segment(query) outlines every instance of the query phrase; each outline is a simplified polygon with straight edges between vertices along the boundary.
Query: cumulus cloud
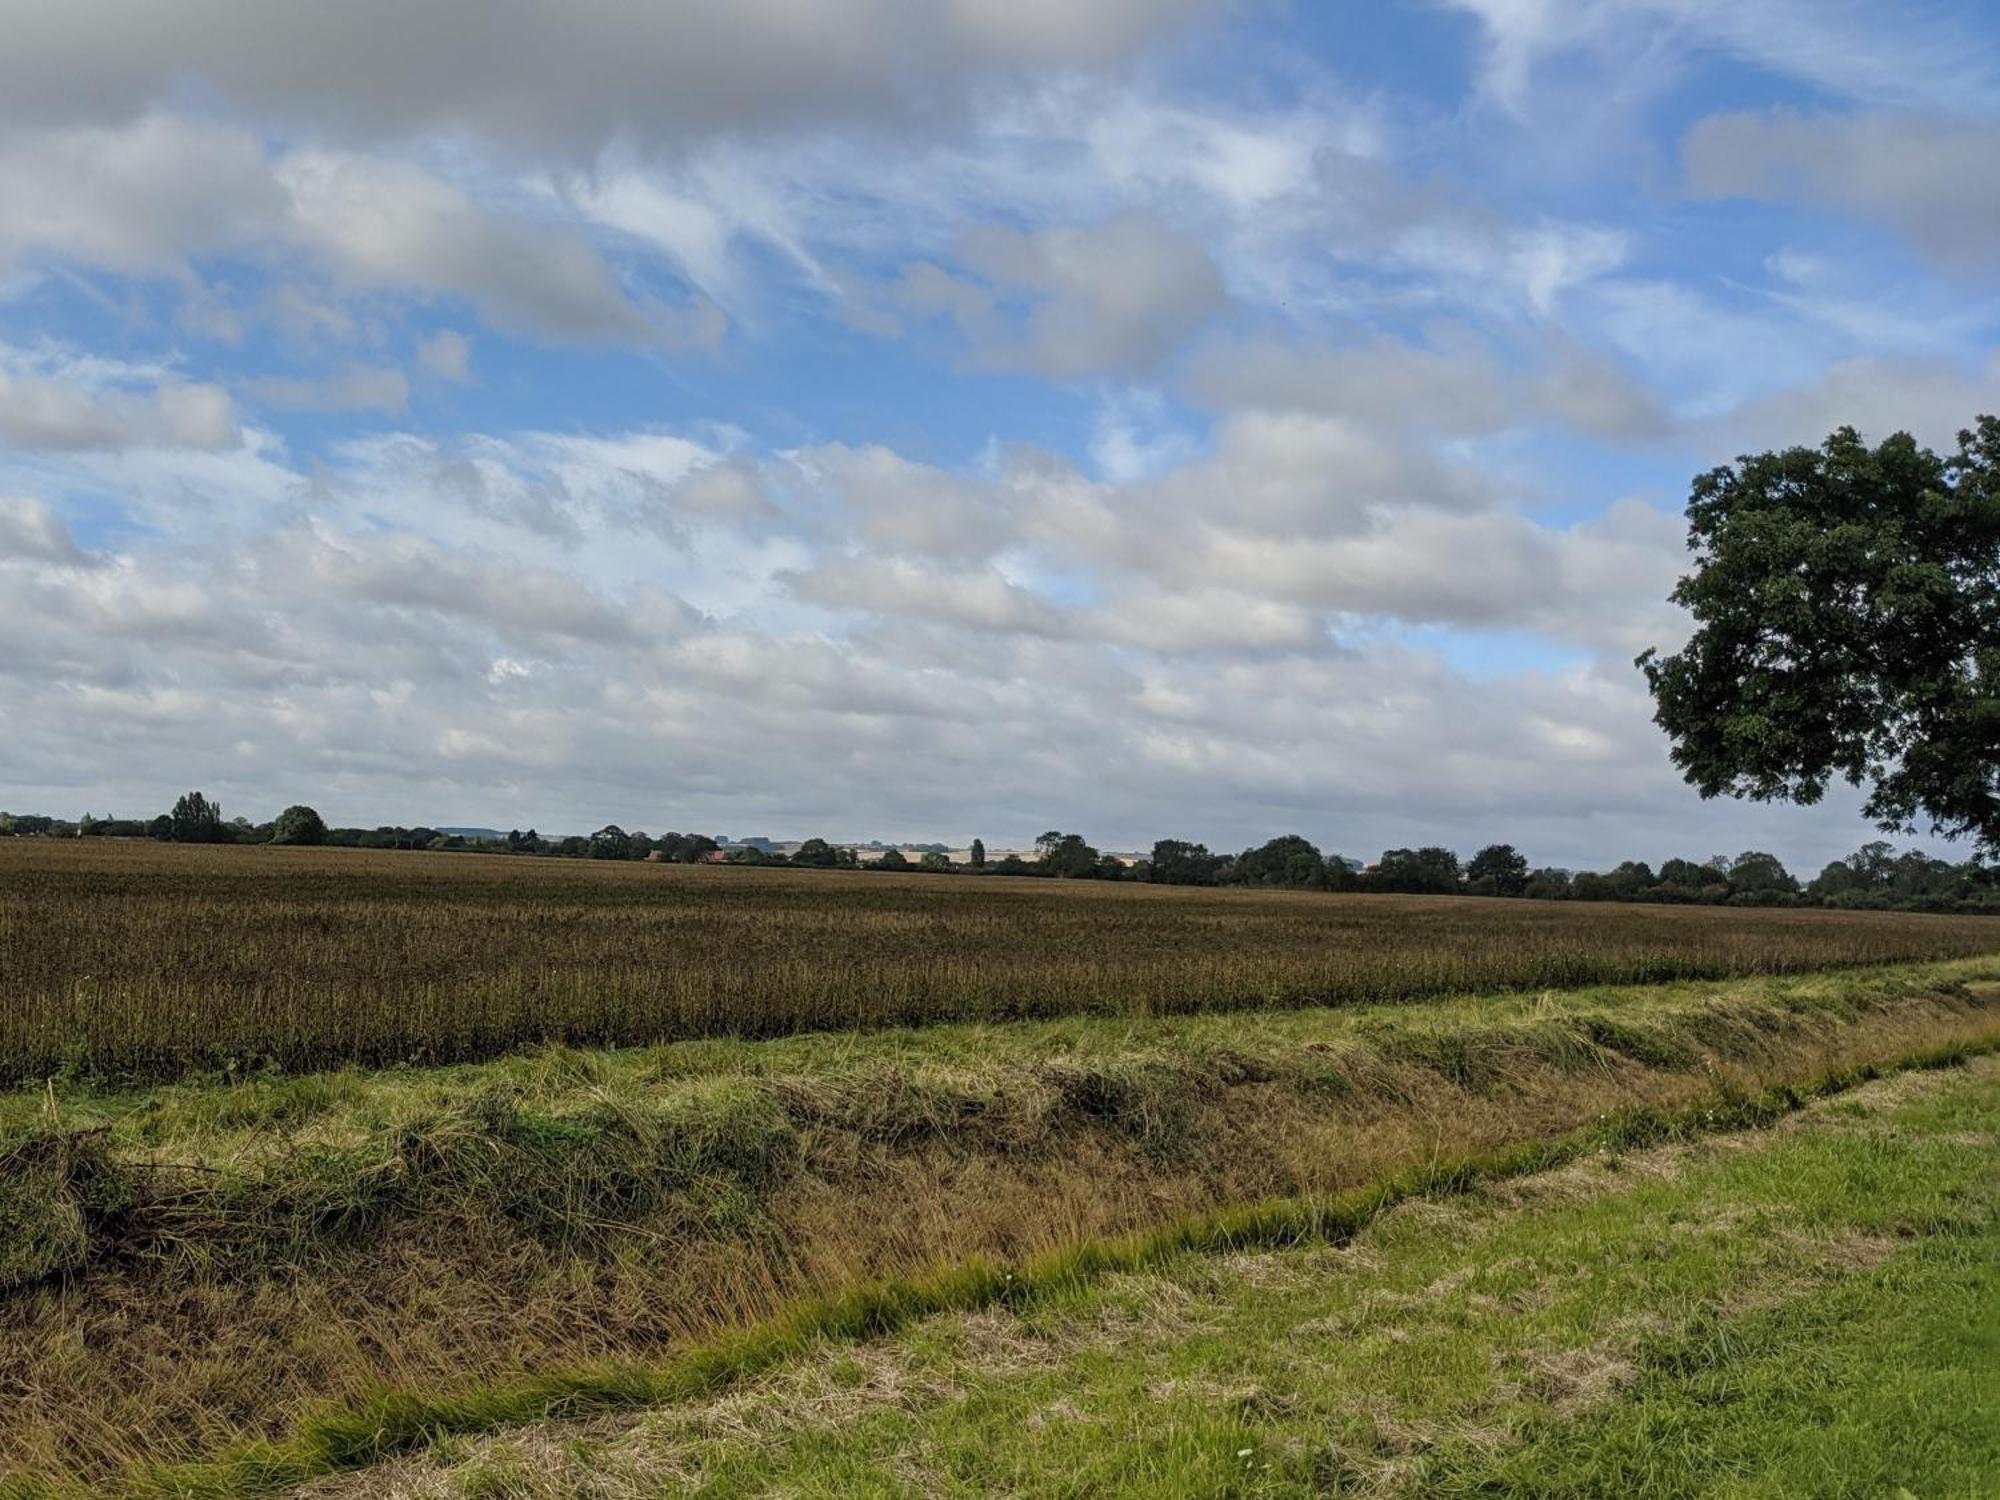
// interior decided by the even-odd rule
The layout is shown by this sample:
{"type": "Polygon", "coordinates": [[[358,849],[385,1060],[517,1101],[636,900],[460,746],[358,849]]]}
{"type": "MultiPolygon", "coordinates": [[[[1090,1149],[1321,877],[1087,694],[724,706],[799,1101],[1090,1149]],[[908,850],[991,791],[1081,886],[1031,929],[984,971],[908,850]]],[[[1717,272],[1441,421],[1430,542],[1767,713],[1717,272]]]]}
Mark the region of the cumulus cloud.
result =
{"type": "Polygon", "coordinates": [[[141,0],[109,0],[86,16],[21,2],[6,8],[7,47],[0,54],[0,117],[39,120],[139,111],[193,77],[235,103],[283,119],[305,117],[357,134],[395,137],[436,129],[463,130],[533,149],[587,154],[615,135],[666,148],[695,135],[882,114],[913,103],[940,104],[981,73],[1028,66],[1090,65],[1108,61],[1215,5],[1209,0],[739,0],[727,5],[662,5],[626,0],[578,8],[541,0],[496,9],[473,0],[445,0],[416,12],[387,0],[364,0],[325,9],[258,4],[255,0],[196,0],[170,16],[141,0]]]}
{"type": "Polygon", "coordinates": [[[1853,426],[1872,442],[1902,431],[1943,452],[1955,447],[1955,435],[1982,413],[2000,412],[2000,350],[1976,366],[1945,360],[1867,356],[1837,361],[1816,378],[1748,402],[1708,425],[1734,452],[1797,444],[1815,445],[1839,426],[1853,426]]]}
{"type": "Polygon", "coordinates": [[[471,344],[469,338],[454,330],[441,330],[421,340],[417,349],[417,364],[425,374],[449,384],[460,385],[470,384],[473,379],[471,364],[471,344]]]}
{"type": "Polygon", "coordinates": [[[1376,428],[1471,437],[1554,420],[1585,435],[1616,440],[1641,440],[1660,437],[1671,423],[1663,401],[1618,361],[1559,338],[1543,351],[1531,346],[1529,369],[1512,368],[1497,345],[1462,326],[1434,328],[1428,342],[1413,343],[1381,335],[1349,347],[1295,339],[1238,339],[1213,343],[1192,358],[1185,380],[1190,393],[1207,405],[1226,410],[1247,408],[1317,412],[1351,418],[1376,428]]]}
{"type": "Polygon", "coordinates": [[[53,563],[73,566],[86,562],[86,556],[76,544],[67,526],[47,503],[30,497],[0,497],[0,559],[53,563]]]}
{"type": "Polygon", "coordinates": [[[916,315],[945,314],[956,323],[976,362],[996,368],[1028,370],[1062,379],[1101,373],[1142,374],[1170,355],[1226,301],[1220,273],[1198,242],[1134,211],[1092,227],[1059,226],[1030,233],[992,225],[968,232],[960,245],[960,261],[977,279],[955,275],[927,262],[907,269],[893,299],[916,315]]]}
{"type": "Polygon", "coordinates": [[[1388,506],[1302,539],[1311,511],[1267,510],[1242,531],[1230,495],[1188,485],[1172,503],[1209,498],[1182,554],[1135,545],[1167,502],[1161,480],[1107,487],[1043,458],[967,478],[884,451],[739,455],[655,433],[612,434],[575,450],[532,432],[437,448],[414,438],[358,447],[316,478],[308,521],[276,492],[265,523],[208,550],[140,539],[84,566],[57,513],[38,503],[0,505],[0,709],[21,731],[0,743],[0,793],[34,785],[44,806],[67,785],[99,809],[145,810],[161,776],[251,807],[308,797],[337,819],[471,815],[545,826],[741,826],[745,820],[838,834],[982,831],[994,842],[1063,821],[1115,842],[1175,832],[1222,841],[1290,826],[1359,853],[1417,837],[1463,842],[1472,823],[1558,859],[1693,835],[1626,664],[1679,550],[1678,522],[1636,504],[1560,529],[1493,507],[1388,506]],[[712,617],[690,607],[672,580],[683,545],[640,524],[644,495],[732,473],[820,539],[806,554],[737,554],[791,602],[712,617]],[[1609,666],[1467,677],[1422,648],[1343,644],[1363,620],[1504,623],[1612,652],[1609,666]],[[501,484],[566,473],[575,541],[553,553],[532,526],[488,517],[467,535],[429,489],[396,477],[472,457],[501,484]],[[951,486],[958,505],[991,510],[1008,559],[898,552],[920,495],[951,486]],[[1099,587],[1079,589],[1047,565],[1097,558],[1099,587]],[[111,750],[129,732],[147,736],[145,769],[111,750]],[[1079,775],[1077,745],[1117,777],[1079,775]],[[1613,825],[1577,813],[1593,803],[1618,809],[1613,825]]]}
{"type": "Polygon", "coordinates": [[[641,304],[627,294],[602,256],[572,231],[494,215],[459,190],[414,165],[321,150],[295,152],[278,165],[278,178],[289,194],[292,224],[299,238],[322,256],[335,275],[365,287],[403,287],[465,296],[498,326],[574,341],[625,341],[679,346],[713,344],[722,332],[719,312],[703,303],[682,311],[641,304]]]}
{"type": "MultiPolygon", "coordinates": [[[[597,250],[574,229],[480,203],[457,186],[410,162],[315,147],[274,155],[249,130],[151,113],[130,124],[29,130],[0,135],[0,264],[58,257],[114,270],[192,278],[195,261],[228,252],[276,258],[302,255],[351,290],[462,296],[498,327],[564,341],[708,346],[722,336],[721,314],[700,298],[678,307],[632,294],[597,250]]],[[[294,288],[288,292],[300,331],[347,333],[348,312],[313,302],[294,288]]]]}
{"type": "Polygon", "coordinates": [[[1855,214],[1903,234],[1923,252],[1953,266],[1972,268],[2000,266],[2000,185],[1992,166],[2000,154],[2000,125],[1894,114],[1809,114],[1784,112],[1715,114],[1695,124],[1682,144],[1690,189],[1699,195],[1756,197],[1807,204],[1855,214]]]}
{"type": "Polygon", "coordinates": [[[12,373],[0,367],[0,446],[33,451],[113,450],[140,447],[216,449],[236,446],[241,437],[227,392],[206,383],[165,380],[140,390],[105,385],[71,374],[12,373]]]}
{"type": "MultiPolygon", "coordinates": [[[[1706,462],[1849,420],[1935,429],[1991,404],[1991,314],[1957,282],[1910,294],[1869,274],[1751,284],[1826,251],[1814,220],[1720,205],[1659,214],[1644,150],[1590,178],[1657,81],[1715,51],[1861,99],[1885,99],[1938,34],[1803,0],[1457,0],[1480,21],[1489,109],[1445,95],[1463,74],[1441,52],[1420,95],[1367,87],[1305,55],[1273,64],[1258,26],[1202,52],[1145,52],[1230,0],[753,0],[734,5],[283,6],[107,0],[87,16],[19,4],[0,50],[0,307],[52,341],[0,362],[0,803],[151,811],[162,785],[201,785],[246,810],[309,799],[337,820],[407,819],[1015,838],[1061,823],[1110,843],[1176,833],[1227,843],[1293,826],[1341,850],[1504,837],[1555,861],[1775,843],[1806,814],[1695,806],[1668,763],[1630,656],[1686,629],[1664,598],[1685,557],[1681,521],[1661,507],[1706,462]],[[76,354],[73,329],[151,364],[76,354]],[[658,355],[721,343],[697,369],[658,355]]],[[[1975,278],[1990,267],[1980,125],[1882,115],[1725,117],[1688,137],[1690,185],[1868,216],[1975,278]]],[[[1984,65],[1962,46],[1934,107],[1964,106],[1984,65]]],[[[1832,853],[1858,826],[1839,808],[1824,819],[1832,853]]]]}
{"type": "Polygon", "coordinates": [[[183,270],[189,258],[266,239],[287,212],[287,194],[272,172],[265,148],[252,133],[232,127],[155,113],[128,124],[0,133],[0,267],[31,255],[58,255],[121,272],[183,270]]]}

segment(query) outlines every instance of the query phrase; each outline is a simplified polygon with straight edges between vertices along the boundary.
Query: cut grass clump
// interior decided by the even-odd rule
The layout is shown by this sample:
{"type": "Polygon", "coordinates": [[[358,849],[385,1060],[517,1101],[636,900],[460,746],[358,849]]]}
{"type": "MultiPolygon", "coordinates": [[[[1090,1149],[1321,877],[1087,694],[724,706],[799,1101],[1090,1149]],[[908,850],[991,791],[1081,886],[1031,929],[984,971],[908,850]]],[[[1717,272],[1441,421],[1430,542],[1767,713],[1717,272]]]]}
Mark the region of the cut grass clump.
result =
{"type": "Polygon", "coordinates": [[[106,1128],[79,1131],[44,1130],[0,1142],[0,1294],[43,1279],[79,1270],[90,1260],[95,1245],[119,1223],[129,1206],[129,1183],[110,1161],[106,1128]]]}

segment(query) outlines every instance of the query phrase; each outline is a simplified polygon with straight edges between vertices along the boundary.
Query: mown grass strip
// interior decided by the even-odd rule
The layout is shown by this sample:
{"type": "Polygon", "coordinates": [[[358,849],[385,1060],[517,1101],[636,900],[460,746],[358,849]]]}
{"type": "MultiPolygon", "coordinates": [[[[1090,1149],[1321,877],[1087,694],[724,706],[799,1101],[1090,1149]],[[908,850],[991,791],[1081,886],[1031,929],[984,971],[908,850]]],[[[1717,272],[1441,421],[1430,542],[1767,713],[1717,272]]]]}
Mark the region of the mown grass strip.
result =
{"type": "MultiPolygon", "coordinates": [[[[898,1332],[930,1317],[1003,1305],[1015,1309],[1071,1293],[1108,1275],[1146,1271],[1179,1256],[1346,1241],[1386,1210],[1409,1200],[1459,1195],[1488,1183],[1549,1170],[1596,1151],[1638,1148],[1719,1132],[1765,1128],[1807,1104],[1894,1072],[1955,1066],[1976,1055],[2000,1051],[2000,1032],[1973,1042],[1928,1049],[1755,1092],[1721,1089],[1708,1101],[1679,1110],[1632,1109],[1560,1136],[1499,1151],[1437,1160],[1338,1195],[1289,1199],[1223,1209],[1136,1234],[1077,1245],[1009,1268],[982,1258],[922,1277],[892,1278],[801,1303],[776,1319],[685,1351],[658,1366],[626,1365],[548,1375],[429,1397],[388,1390],[357,1406],[311,1417],[289,1438],[252,1444],[215,1459],[139,1470],[108,1492],[132,1500],[236,1500],[385,1460],[447,1437],[475,1435],[538,1421],[570,1419],[672,1404],[714,1394],[827,1342],[866,1339],[898,1332]]],[[[41,1480],[0,1488],[4,1500],[51,1500],[80,1492],[41,1480]]]]}

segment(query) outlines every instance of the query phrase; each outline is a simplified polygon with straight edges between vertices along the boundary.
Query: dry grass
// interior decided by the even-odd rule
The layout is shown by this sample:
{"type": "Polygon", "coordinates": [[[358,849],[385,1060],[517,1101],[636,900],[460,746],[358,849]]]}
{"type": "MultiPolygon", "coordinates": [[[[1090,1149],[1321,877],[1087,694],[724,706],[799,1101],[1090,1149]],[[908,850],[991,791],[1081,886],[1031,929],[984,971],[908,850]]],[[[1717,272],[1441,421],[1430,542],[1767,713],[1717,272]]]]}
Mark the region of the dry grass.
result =
{"type": "MultiPolygon", "coordinates": [[[[1804,1108],[1773,1129],[1592,1158],[1444,1203],[1416,1201],[1386,1212],[1348,1244],[1181,1258],[1146,1273],[1111,1275],[1074,1302],[1024,1314],[996,1309],[939,1315],[883,1342],[825,1345],[729,1392],[630,1415],[525,1426],[304,1485],[297,1500],[632,1500],[678,1492],[839,1494],[842,1480],[869,1493],[965,1494],[966,1454],[1061,1439],[1080,1427],[1106,1448],[1160,1446],[1187,1409],[1242,1414],[1242,1441],[1282,1451],[1283,1439],[1337,1440],[1341,1494],[1428,1494],[1426,1457],[1449,1445],[1459,1458],[1508,1451],[1538,1424],[1569,1427],[1618,1402],[1644,1376],[1648,1352],[1703,1315],[1732,1320],[1791,1304],[1865,1273],[1913,1243],[1840,1223],[1809,1195],[1787,1202],[1781,1169],[1740,1198],[1681,1189],[1689,1175],[1847,1131],[1851,1111],[1877,1119],[1967,1086],[1965,1074],[1907,1073],[1804,1108]],[[1439,1380],[1425,1368],[1461,1341],[1488,1341],[1484,1379],[1439,1380]],[[1652,1307],[1598,1299],[1583,1265],[1640,1293],[1683,1292],[1652,1307]],[[941,1442],[963,1444],[952,1472],[935,1471],[941,1442]],[[873,1435],[866,1453],[852,1453],[859,1432],[873,1435]],[[837,1451],[854,1466],[822,1462],[837,1451]]],[[[1222,1493],[1324,1493],[1312,1464],[1222,1493]]],[[[997,1454],[982,1489],[1011,1494],[1047,1493],[997,1454]]],[[[1208,1494],[1160,1479],[1157,1486],[1079,1485],[1080,1493],[1208,1494]]],[[[1998,1077],[1990,1060],[1974,1064],[1973,1081],[1998,1077]]]]}
{"type": "Polygon", "coordinates": [[[37,1078],[67,1067],[153,1077],[222,1066],[299,1068],[478,1058],[548,1039],[582,1045],[1080,1014],[1168,1015],[1210,1009],[1416,999],[1446,994],[1722,977],[1966,956],[2000,947],[2000,926],[1986,919],[1892,914],[1730,910],[1221,891],[1039,881],[671,867],[436,854],[0,839],[0,1077],[37,1078]]]}
{"type": "MultiPolygon", "coordinates": [[[[348,1159],[365,1165],[399,1142],[407,1167],[443,1161],[440,1142],[456,1141],[480,1173],[417,1178],[393,1211],[361,1225],[274,1214],[269,1204],[296,1200],[294,1155],[270,1151],[225,1171],[207,1195],[122,1134],[107,1168],[132,1187],[124,1214],[75,1274],[0,1300],[0,1472],[103,1476],[132,1461],[203,1454],[250,1434],[279,1432],[320,1402],[354,1400],[383,1383],[423,1392],[538,1370],[638,1358],[774,1314],[804,1295],[983,1255],[1011,1261],[1232,1202],[1353,1187],[1414,1163],[1539,1139],[1639,1105],[1673,1108],[1710,1096],[1723,1076],[1751,1086],[1995,1034],[1995,1004],[1964,994],[1897,995],[1859,984],[1818,1004],[1701,993],[1631,1008],[1619,1029],[1553,1000],[1504,1021],[1425,1027],[1420,1006],[1396,1023],[1330,1027],[1331,1047],[1294,1035],[1294,1052],[1157,1054],[1136,1030],[1118,1053],[1063,1067],[1012,1061],[946,1090],[918,1076],[777,1074],[640,1083],[625,1112],[684,1110],[683,1090],[723,1090],[727,1111],[686,1119],[703,1139],[734,1129],[737,1143],[663,1197],[562,1200],[573,1220],[553,1225],[518,1152],[517,1121],[434,1117],[427,1134],[400,1120],[348,1159]]],[[[586,1058],[572,1069],[577,1100],[603,1094],[586,1058]]],[[[573,1131],[596,1116],[573,1109],[549,1116],[573,1131]]],[[[659,1129],[607,1140],[658,1144],[659,1129]]],[[[326,1187],[326,1161],[307,1152],[318,1185],[326,1187]]]]}

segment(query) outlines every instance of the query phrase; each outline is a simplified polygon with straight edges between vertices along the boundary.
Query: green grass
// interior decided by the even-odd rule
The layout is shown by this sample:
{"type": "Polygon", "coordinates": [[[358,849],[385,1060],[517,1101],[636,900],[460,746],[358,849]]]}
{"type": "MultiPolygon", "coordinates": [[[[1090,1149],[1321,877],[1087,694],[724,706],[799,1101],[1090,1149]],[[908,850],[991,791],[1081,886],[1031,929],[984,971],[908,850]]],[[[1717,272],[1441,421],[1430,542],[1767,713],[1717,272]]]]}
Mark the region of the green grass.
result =
{"type": "Polygon", "coordinates": [[[671,1209],[688,1229],[728,1232],[770,1187],[791,1179],[815,1141],[904,1149],[928,1141],[999,1152],[1051,1151],[1067,1129],[1102,1128],[1170,1164],[1201,1142],[1199,1106],[1247,1083],[1267,1089],[1260,1107],[1317,1115],[1348,1094],[1419,1087],[1428,1074],[1458,1089],[1487,1094],[1529,1074],[1598,1074],[1624,1063],[1666,1073],[1807,1054],[1865,1016],[1913,1024],[1973,981],[2000,975],[2000,959],[1817,976],[1224,1017],[1102,1018],[585,1052],[560,1047],[482,1064],[104,1089],[74,1078],[0,1097],[0,1291],[95,1263],[110,1253],[202,1258],[213,1276],[368,1243],[393,1224],[423,1217],[485,1221],[558,1247],[600,1246],[671,1209]]]}
{"type": "Polygon", "coordinates": [[[1202,1074],[1284,1073],[1338,1089],[1341,1057],[1379,1051],[1474,1080],[1513,1053],[1587,1069],[1613,1053],[1652,1066],[1685,1066],[1697,1045],[1723,1056],[1753,1056],[1759,1040],[1794,1019],[1846,1020],[1908,998],[2000,983],[2000,953],[1962,959],[1806,974],[1442,997],[1415,1005],[1397,1002],[1215,1014],[1062,1018],[1001,1024],[972,1023],[747,1039],[711,1038],[620,1048],[545,1046],[485,1062],[369,1069],[352,1066],[316,1073],[209,1074],[163,1084],[123,1084],[74,1073],[0,1093],[0,1142],[45,1130],[52,1122],[69,1132],[107,1128],[118,1150],[214,1164],[289,1152],[300,1144],[354,1145],[499,1095],[557,1112],[600,1098],[658,1097],[719,1079],[807,1082],[882,1113],[879,1130],[894,1130],[893,1110],[920,1112],[929,1101],[953,1109],[1055,1067],[1129,1074],[1166,1066],[1171,1084],[1192,1084],[1202,1074]],[[931,1088],[950,1088],[953,1099],[926,1101],[931,1088]]]}
{"type": "MultiPolygon", "coordinates": [[[[1733,1296],[1810,1279],[1833,1237],[1892,1230],[1921,1237],[1976,1222],[1993,1238],[1990,1145],[1904,1131],[1904,1150],[1881,1150],[1869,1135],[1817,1127],[1626,1186],[1618,1171],[1627,1147],[1776,1122],[1806,1097],[1786,1089],[1669,1114],[1635,1111],[1557,1140],[1416,1169],[1352,1194],[1231,1210],[1006,1269],[978,1261],[939,1275],[864,1286],[658,1365],[553,1376],[428,1398],[400,1394],[309,1422],[296,1437],[213,1462],[136,1475],[126,1494],[244,1496],[425,1447],[448,1466],[464,1455],[462,1437],[537,1419],[664,1407],[608,1446],[558,1437],[562,1463],[607,1475],[629,1469],[639,1487],[694,1467],[703,1493],[896,1494],[911,1492],[1074,1494],[1306,1494],[1428,1470],[1483,1433],[1529,1431],[1547,1403],[1540,1371],[1581,1350],[1593,1359],[1639,1328],[1651,1337],[1733,1296]],[[1519,1210],[1495,1195],[1510,1179],[1591,1159],[1610,1188],[1519,1210]],[[700,1430],[713,1398],[775,1369],[730,1408],[719,1438],[700,1430]],[[838,1392],[881,1386],[881,1360],[894,1364],[892,1387],[924,1398],[839,1402],[838,1392]],[[922,1455],[916,1481],[885,1459],[922,1455]]],[[[590,1494],[574,1472],[551,1489],[506,1451],[474,1453],[456,1494],[590,1494]]],[[[1982,1069],[1980,1121],[2000,1125],[2000,1090],[1982,1069]]],[[[1836,1095],[1857,1078],[1822,1079],[1813,1095],[1836,1095]]],[[[1909,1066],[1947,1066],[1962,1053],[1907,1059],[1909,1066]]]]}
{"type": "Polygon", "coordinates": [[[1361,1216],[1351,1235],[1235,1236],[1106,1257],[1091,1276],[1044,1277],[1032,1296],[962,1287],[959,1307],[907,1309],[872,1343],[822,1342],[728,1397],[681,1399],[617,1427],[535,1428],[477,1442],[442,1435],[398,1477],[412,1495],[540,1497],[638,1494],[1299,1496],[1374,1492],[1474,1496],[1985,1496],[2000,1491],[2000,1203],[2000,1072],[1987,1063],[1818,1103],[1777,1130],[1640,1152],[1597,1148],[1548,1177],[1509,1181],[1487,1172],[1454,1197],[1361,1216]]]}
{"type": "Polygon", "coordinates": [[[1457,1454],[1437,1467],[1437,1493],[1507,1497],[1676,1496],[1699,1492],[1758,1500],[1787,1496],[1990,1496],[2000,1492],[2000,1198],[1994,1191],[1993,1148],[2000,1148],[2000,1087],[1952,1089],[1895,1114],[1888,1131],[1857,1136],[1840,1151],[1781,1155],[1776,1164],[1806,1175],[1794,1192],[1822,1207],[1876,1194],[1850,1221],[1906,1243],[1873,1272],[1835,1281],[1819,1293],[1733,1319],[1702,1309],[1682,1327],[1644,1343],[1639,1378],[1624,1398],[1578,1422],[1532,1421],[1517,1447],[1494,1455],[1457,1454]],[[1985,1149],[1985,1181],[1963,1179],[1965,1156],[1985,1149]],[[1931,1190],[1914,1202],[1900,1178],[1921,1173],[1931,1190]]]}

